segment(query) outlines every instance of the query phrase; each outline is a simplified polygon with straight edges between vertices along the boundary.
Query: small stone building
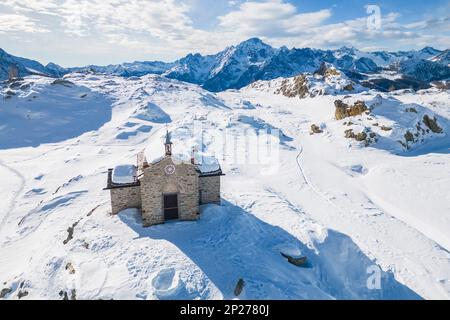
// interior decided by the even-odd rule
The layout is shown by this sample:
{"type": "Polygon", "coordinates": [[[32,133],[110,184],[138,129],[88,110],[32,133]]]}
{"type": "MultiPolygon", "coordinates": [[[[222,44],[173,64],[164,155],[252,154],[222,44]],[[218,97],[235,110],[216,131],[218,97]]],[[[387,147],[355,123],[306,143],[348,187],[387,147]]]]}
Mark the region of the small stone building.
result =
{"type": "Polygon", "coordinates": [[[197,220],[199,216],[199,205],[204,204],[220,204],[220,180],[223,175],[220,165],[215,158],[210,157],[201,161],[197,161],[194,152],[189,161],[181,157],[172,155],[172,144],[169,131],[167,132],[165,142],[165,156],[149,162],[146,157],[144,151],[137,155],[137,166],[131,165],[120,166],[108,170],[108,178],[106,190],[110,191],[112,211],[114,215],[125,209],[132,208],[141,208],[143,224],[149,226],[163,223],[169,220],[197,220]]]}

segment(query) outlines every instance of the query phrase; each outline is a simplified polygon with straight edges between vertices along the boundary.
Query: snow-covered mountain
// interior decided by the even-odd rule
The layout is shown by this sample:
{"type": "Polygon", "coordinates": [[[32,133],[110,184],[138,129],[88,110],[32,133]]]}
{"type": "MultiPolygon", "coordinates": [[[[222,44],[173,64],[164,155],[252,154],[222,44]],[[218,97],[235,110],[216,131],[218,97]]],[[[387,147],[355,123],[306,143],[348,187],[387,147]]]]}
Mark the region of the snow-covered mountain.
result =
{"type": "MultiPolygon", "coordinates": [[[[82,72],[68,74],[62,79],[34,76],[0,84],[0,192],[2,199],[0,210],[0,296],[6,299],[231,299],[238,279],[245,279],[241,299],[450,299],[450,230],[449,91],[434,88],[418,91],[381,92],[362,88],[330,64],[316,74],[303,75],[303,82],[296,77],[257,82],[241,89],[212,93],[196,85],[157,75],[130,77],[82,72]],[[205,134],[202,145],[205,152],[214,153],[218,144],[214,138],[232,132],[238,141],[247,134],[270,130],[264,141],[279,152],[274,168],[233,160],[233,148],[223,154],[222,206],[204,206],[199,222],[177,222],[143,229],[137,210],[127,210],[116,216],[110,216],[109,192],[104,191],[108,169],[119,164],[135,163],[137,154],[144,148],[156,157],[163,153],[162,141],[167,127],[173,133],[174,151],[190,150],[194,123],[202,123],[205,134]],[[308,257],[308,268],[300,268],[290,264],[282,254],[308,257]],[[373,274],[380,277],[380,287],[371,287],[368,281],[373,274]],[[301,81],[309,92],[300,99],[298,85],[301,81]]],[[[237,157],[257,152],[245,142],[236,146],[237,157]]],[[[245,62],[257,64],[265,53],[258,51],[245,62]]]]}
{"type": "Polygon", "coordinates": [[[63,76],[66,72],[64,69],[54,64],[50,64],[46,67],[36,61],[14,56],[9,54],[0,48],[0,80],[8,79],[8,73],[11,66],[16,66],[19,76],[22,77],[35,74],[48,76],[52,77],[63,76]]]}
{"type": "Polygon", "coordinates": [[[432,61],[440,63],[447,66],[450,66],[450,49],[447,49],[441,53],[429,59],[432,61]]]}
{"type": "Polygon", "coordinates": [[[64,69],[54,64],[50,64],[45,67],[35,62],[27,60],[17,62],[18,58],[13,59],[4,52],[0,59],[0,64],[2,68],[0,79],[6,79],[7,75],[6,71],[11,63],[19,64],[21,72],[26,75],[36,72],[53,76],[60,76],[72,72],[109,74],[127,77],[154,74],[162,75],[166,77],[200,85],[205,89],[213,92],[217,92],[229,89],[239,89],[259,80],[271,80],[281,77],[293,77],[306,72],[311,73],[318,69],[323,62],[331,64],[357,82],[367,79],[368,74],[378,74],[384,69],[394,70],[401,75],[423,83],[412,88],[426,88],[430,81],[445,80],[449,78],[448,62],[446,65],[446,51],[442,52],[430,47],[418,51],[390,52],[385,51],[369,52],[364,52],[352,47],[343,47],[336,50],[325,50],[306,48],[274,48],[257,38],[252,38],[237,45],[229,47],[217,54],[204,56],[200,54],[190,54],[183,58],[171,63],[156,61],[150,61],[127,63],[117,65],[80,67],[64,69]]]}

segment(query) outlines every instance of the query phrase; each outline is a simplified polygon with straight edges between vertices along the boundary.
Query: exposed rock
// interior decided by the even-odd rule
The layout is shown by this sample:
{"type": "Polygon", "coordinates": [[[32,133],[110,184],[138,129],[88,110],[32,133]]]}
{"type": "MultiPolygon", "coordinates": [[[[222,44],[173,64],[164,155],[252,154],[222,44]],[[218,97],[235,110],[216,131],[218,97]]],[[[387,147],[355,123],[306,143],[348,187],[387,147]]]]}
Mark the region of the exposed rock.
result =
{"type": "Polygon", "coordinates": [[[236,285],[234,292],[235,296],[240,296],[245,286],[245,281],[243,279],[239,279],[239,280],[236,285]]]}
{"type": "Polygon", "coordinates": [[[68,297],[68,295],[66,291],[62,291],[62,289],[59,293],[59,296],[62,297],[63,300],[69,300],[68,297]]]}
{"type": "Polygon", "coordinates": [[[353,106],[344,103],[340,100],[336,100],[335,105],[336,109],[335,114],[336,119],[339,120],[349,117],[351,117],[363,114],[364,112],[368,110],[367,107],[363,101],[359,101],[355,102],[353,106]]]}
{"type": "Polygon", "coordinates": [[[71,300],[77,300],[76,295],[76,289],[72,289],[71,292],[71,300]]]}
{"type": "Polygon", "coordinates": [[[407,131],[404,136],[407,143],[408,142],[414,142],[414,135],[409,131],[407,131]]]}
{"type": "Polygon", "coordinates": [[[405,111],[406,112],[418,113],[416,109],[412,107],[408,108],[406,108],[405,111]]]}
{"type": "Polygon", "coordinates": [[[88,243],[84,240],[82,244],[82,245],[85,249],[89,249],[89,243],[88,243]]]}
{"type": "Polygon", "coordinates": [[[349,139],[356,138],[356,136],[354,132],[353,133],[353,129],[349,129],[345,131],[345,138],[349,139]]]}
{"type": "Polygon", "coordinates": [[[323,133],[323,130],[319,129],[321,128],[315,124],[314,124],[312,125],[311,126],[311,134],[318,134],[323,133]]]}
{"type": "Polygon", "coordinates": [[[360,132],[362,133],[358,133],[355,138],[357,141],[361,142],[366,140],[367,138],[367,134],[364,132],[360,132]]]}
{"type": "Polygon", "coordinates": [[[349,84],[343,87],[344,92],[345,91],[353,91],[354,89],[354,88],[353,84],[349,84]]]}
{"type": "Polygon", "coordinates": [[[52,82],[52,85],[62,85],[67,87],[71,87],[75,84],[70,81],[63,79],[57,79],[52,82]]]}
{"type": "Polygon", "coordinates": [[[281,253],[282,256],[288,260],[288,262],[298,267],[306,267],[307,263],[307,257],[293,257],[288,255],[284,253],[281,253]]]}
{"type": "Polygon", "coordinates": [[[18,298],[21,299],[24,297],[28,296],[29,292],[28,294],[28,291],[23,290],[25,291],[20,290],[18,294],[18,298]]]}
{"type": "MultiPolygon", "coordinates": [[[[69,300],[69,296],[67,291],[60,290],[59,295],[62,299],[63,300],[69,300]]],[[[76,293],[76,289],[72,289],[70,292],[70,300],[77,300],[76,293]]]]}
{"type": "Polygon", "coordinates": [[[444,131],[439,126],[437,123],[437,119],[434,116],[432,120],[428,115],[425,115],[423,118],[423,122],[432,132],[437,133],[441,133],[444,131]]]}
{"type": "Polygon", "coordinates": [[[280,93],[287,97],[292,97],[299,96],[300,98],[304,98],[309,95],[308,84],[308,82],[305,75],[301,75],[296,77],[293,79],[293,84],[291,85],[289,79],[284,79],[282,83],[280,88],[275,91],[275,94],[280,94],[280,93]]]}
{"type": "Polygon", "coordinates": [[[88,212],[87,217],[91,216],[101,205],[102,204],[98,205],[92,209],[88,212]]]}
{"type": "Polygon", "coordinates": [[[450,90],[450,81],[439,81],[431,83],[438,89],[443,90],[450,90]]]}
{"type": "Polygon", "coordinates": [[[73,239],[73,235],[75,227],[77,226],[80,221],[75,222],[72,226],[70,226],[67,230],[68,234],[67,238],[63,241],[64,246],[65,245],[70,241],[73,239]]]}
{"type": "Polygon", "coordinates": [[[73,268],[73,264],[69,262],[70,263],[67,263],[65,268],[69,273],[70,274],[75,274],[75,271],[76,273],[74,266],[73,268]]]}
{"type": "Polygon", "coordinates": [[[4,298],[12,292],[12,289],[10,288],[5,288],[1,290],[0,293],[0,299],[3,299],[4,298]]]}

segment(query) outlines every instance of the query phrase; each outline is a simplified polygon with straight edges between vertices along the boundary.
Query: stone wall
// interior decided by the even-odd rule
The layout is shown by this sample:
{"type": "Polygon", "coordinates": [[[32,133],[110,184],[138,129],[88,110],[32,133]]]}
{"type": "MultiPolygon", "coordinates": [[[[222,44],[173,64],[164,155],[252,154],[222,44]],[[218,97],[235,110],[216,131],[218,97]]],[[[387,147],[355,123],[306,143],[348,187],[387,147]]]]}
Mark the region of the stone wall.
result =
{"type": "Polygon", "coordinates": [[[134,187],[118,188],[110,189],[111,200],[112,212],[114,215],[125,209],[132,208],[141,208],[141,191],[139,185],[134,187]]]}
{"type": "Polygon", "coordinates": [[[199,177],[199,183],[201,199],[201,204],[207,204],[211,203],[216,204],[220,204],[221,197],[220,192],[220,176],[213,176],[209,177],[199,177]]]}
{"type": "Polygon", "coordinates": [[[199,216],[199,180],[197,172],[192,164],[184,163],[180,163],[174,164],[170,157],[167,157],[160,162],[155,164],[151,164],[149,167],[144,169],[144,175],[141,180],[142,216],[145,227],[157,224],[164,223],[163,198],[163,194],[168,193],[174,193],[178,194],[178,200],[179,216],[180,220],[196,220],[199,216]],[[165,168],[169,165],[175,165],[175,173],[171,175],[165,174],[165,168]]]}

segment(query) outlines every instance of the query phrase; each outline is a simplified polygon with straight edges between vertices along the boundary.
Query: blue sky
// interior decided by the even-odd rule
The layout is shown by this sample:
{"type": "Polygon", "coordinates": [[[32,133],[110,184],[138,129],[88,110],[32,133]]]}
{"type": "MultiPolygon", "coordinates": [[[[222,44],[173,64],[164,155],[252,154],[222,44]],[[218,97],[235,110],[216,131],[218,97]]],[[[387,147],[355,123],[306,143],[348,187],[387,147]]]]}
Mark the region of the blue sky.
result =
{"type": "Polygon", "coordinates": [[[274,46],[332,48],[343,46],[353,46],[365,50],[395,50],[418,49],[427,45],[442,49],[450,48],[450,0],[421,1],[417,0],[382,0],[374,2],[355,0],[338,1],[326,0],[319,1],[307,0],[135,0],[2,0],[0,4],[0,47],[13,54],[33,58],[45,63],[51,61],[66,66],[115,63],[138,60],[158,60],[171,61],[191,52],[209,54],[252,37],[257,37],[274,46]]]}

